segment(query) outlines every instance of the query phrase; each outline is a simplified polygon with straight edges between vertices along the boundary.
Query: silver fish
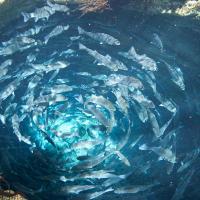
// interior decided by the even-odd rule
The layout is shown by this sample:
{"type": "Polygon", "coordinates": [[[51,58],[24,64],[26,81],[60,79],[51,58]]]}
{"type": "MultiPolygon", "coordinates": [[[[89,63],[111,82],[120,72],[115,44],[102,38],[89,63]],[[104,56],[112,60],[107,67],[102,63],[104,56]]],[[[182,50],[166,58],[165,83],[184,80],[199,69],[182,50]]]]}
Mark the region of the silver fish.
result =
{"type": "Polygon", "coordinates": [[[101,44],[116,45],[120,45],[120,44],[119,40],[118,40],[112,36],[109,35],[105,33],[94,33],[85,31],[85,30],[78,26],[78,30],[79,34],[83,34],[88,36],[93,39],[101,43],[101,44]]]}
{"type": "Polygon", "coordinates": [[[185,90],[185,86],[184,81],[183,74],[180,68],[178,67],[173,66],[175,67],[173,67],[167,63],[168,62],[163,61],[167,67],[168,70],[172,78],[172,80],[181,90],[185,90]]]}
{"type": "Polygon", "coordinates": [[[81,140],[83,141],[79,141],[75,143],[73,143],[72,148],[73,149],[81,149],[85,148],[89,149],[93,148],[97,145],[102,144],[102,141],[93,140],[89,141],[91,140],[81,140]]]}
{"type": "Polygon", "coordinates": [[[69,29],[69,25],[65,26],[63,26],[59,25],[55,27],[49,34],[45,36],[44,41],[45,44],[47,44],[50,38],[52,38],[59,35],[65,31],[69,29]]]}
{"type": "Polygon", "coordinates": [[[36,25],[35,27],[28,30],[23,33],[19,34],[20,37],[26,37],[36,35],[40,32],[43,27],[41,26],[36,25]]]}
{"type": "Polygon", "coordinates": [[[159,156],[159,160],[165,160],[172,163],[176,163],[176,158],[175,154],[171,151],[172,150],[168,148],[156,147],[149,147],[145,144],[142,145],[138,148],[143,151],[143,150],[152,151],[158,155],[159,156]]]}
{"type": "Polygon", "coordinates": [[[105,181],[104,181],[102,185],[105,187],[108,187],[114,184],[118,183],[123,180],[127,178],[132,172],[131,173],[123,174],[125,175],[120,175],[113,177],[110,178],[105,181]]]}
{"type": "Polygon", "coordinates": [[[108,78],[105,83],[108,86],[112,86],[119,85],[124,86],[130,89],[131,90],[138,89],[142,89],[143,87],[143,86],[142,82],[138,79],[134,77],[128,76],[117,74],[111,74],[108,78]]]}
{"type": "Polygon", "coordinates": [[[111,154],[112,156],[112,154],[113,153],[103,152],[101,153],[95,157],[81,162],[76,165],[71,169],[76,171],[77,170],[79,170],[90,169],[98,165],[108,158],[111,154]]]}
{"type": "Polygon", "coordinates": [[[85,106],[89,103],[94,103],[101,106],[106,108],[107,110],[114,111],[116,110],[115,106],[113,105],[111,101],[108,100],[102,96],[99,96],[93,95],[85,102],[85,106]]]}
{"type": "Polygon", "coordinates": [[[59,193],[64,194],[71,194],[69,193],[74,194],[78,194],[83,191],[94,189],[96,187],[93,185],[66,185],[68,186],[64,186],[60,188],[59,193]]]}
{"type": "Polygon", "coordinates": [[[94,199],[106,193],[110,192],[114,190],[113,188],[109,188],[103,191],[95,192],[87,195],[87,198],[90,199],[94,199]]]}
{"type": "Polygon", "coordinates": [[[119,158],[126,166],[130,167],[131,165],[128,159],[119,151],[115,151],[116,154],[119,158]]]}
{"type": "Polygon", "coordinates": [[[7,60],[6,60],[2,63],[0,65],[0,70],[1,70],[8,67],[8,66],[12,65],[13,61],[14,60],[9,59],[7,60]]]}
{"type": "Polygon", "coordinates": [[[16,114],[14,114],[11,119],[12,123],[13,130],[15,134],[21,143],[21,141],[22,141],[27,144],[31,145],[31,142],[29,138],[22,135],[19,130],[20,119],[19,118],[16,114]]]}
{"type": "Polygon", "coordinates": [[[114,94],[117,100],[116,102],[119,107],[124,114],[125,112],[125,115],[128,115],[129,104],[127,102],[122,96],[121,92],[116,90],[117,91],[112,91],[114,94]]]}
{"type": "Polygon", "coordinates": [[[99,64],[99,65],[103,65],[107,67],[108,68],[113,71],[124,70],[128,70],[128,68],[121,62],[117,60],[112,58],[108,55],[105,56],[99,53],[95,50],[90,49],[83,45],[84,44],[79,43],[79,48],[80,50],[84,50],[88,52],[88,54],[92,56],[99,64]]]}
{"type": "Polygon", "coordinates": [[[118,176],[112,173],[114,171],[104,170],[97,170],[99,171],[94,171],[84,172],[78,175],[76,175],[78,176],[74,178],[77,179],[75,178],[79,179],[81,178],[88,179],[106,179],[116,177],[118,176]]]}
{"type": "Polygon", "coordinates": [[[128,193],[135,194],[139,192],[143,192],[157,185],[157,183],[153,183],[155,184],[143,185],[136,185],[124,187],[122,187],[115,189],[114,193],[119,194],[124,194],[128,193]]]}
{"type": "Polygon", "coordinates": [[[160,49],[161,53],[163,53],[163,44],[158,34],[157,33],[153,33],[153,41],[151,43],[160,49]]]}
{"type": "Polygon", "coordinates": [[[8,84],[0,93],[0,102],[1,102],[7,99],[10,95],[14,94],[15,91],[20,84],[20,80],[16,79],[15,80],[8,84]]]}
{"type": "Polygon", "coordinates": [[[72,91],[74,89],[72,87],[65,84],[60,84],[62,85],[54,85],[48,88],[48,87],[45,88],[45,92],[49,92],[54,95],[56,94],[68,92],[72,91]]]}
{"type": "Polygon", "coordinates": [[[41,19],[45,19],[48,20],[50,16],[54,14],[55,13],[55,9],[54,11],[51,7],[47,6],[43,6],[45,7],[37,8],[34,12],[30,13],[21,12],[23,13],[21,13],[24,19],[24,22],[26,22],[33,18],[35,22],[36,22],[41,19]]]}
{"type": "Polygon", "coordinates": [[[65,102],[67,99],[68,98],[61,94],[51,94],[49,95],[44,95],[39,97],[34,101],[34,105],[46,105],[44,104],[50,105],[54,104],[56,102],[65,102]]]}
{"type": "Polygon", "coordinates": [[[104,116],[104,114],[93,106],[89,105],[87,105],[87,109],[91,112],[100,123],[106,127],[109,128],[111,124],[110,123],[108,119],[104,116]]]}
{"type": "Polygon", "coordinates": [[[155,106],[153,102],[143,95],[141,91],[137,90],[136,90],[131,94],[131,98],[132,98],[136,101],[141,105],[145,107],[146,108],[155,108],[155,106]]]}
{"type": "Polygon", "coordinates": [[[159,138],[160,136],[160,128],[156,117],[154,113],[149,110],[148,109],[148,114],[150,122],[152,126],[153,131],[156,137],[159,138]]]}
{"type": "Polygon", "coordinates": [[[127,53],[121,52],[119,54],[127,58],[139,63],[142,67],[142,69],[148,70],[151,71],[157,71],[157,65],[155,61],[151,58],[145,55],[146,54],[141,55],[137,54],[134,47],[131,47],[129,51],[127,53]]]}
{"type": "Polygon", "coordinates": [[[48,63],[42,64],[31,64],[31,65],[36,71],[41,72],[48,72],[53,71],[58,69],[62,69],[68,67],[69,65],[69,63],[61,61],[58,61],[54,63],[50,63],[46,64],[48,63]]]}
{"type": "Polygon", "coordinates": [[[60,4],[52,3],[48,0],[47,0],[47,4],[50,8],[51,7],[52,10],[60,12],[67,12],[65,13],[69,14],[69,9],[66,5],[60,4]]]}

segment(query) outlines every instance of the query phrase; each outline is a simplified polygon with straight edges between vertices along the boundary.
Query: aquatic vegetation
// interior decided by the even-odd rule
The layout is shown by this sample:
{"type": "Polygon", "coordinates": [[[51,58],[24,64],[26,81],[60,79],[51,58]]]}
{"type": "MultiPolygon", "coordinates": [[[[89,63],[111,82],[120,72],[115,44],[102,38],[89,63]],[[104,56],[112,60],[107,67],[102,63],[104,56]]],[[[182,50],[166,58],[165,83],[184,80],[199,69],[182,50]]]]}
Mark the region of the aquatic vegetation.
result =
{"type": "MultiPolygon", "coordinates": [[[[110,195],[114,200],[123,196],[128,199],[136,199],[153,198],[162,199],[162,190],[171,189],[171,182],[174,190],[167,195],[166,199],[178,200],[183,197],[194,176],[199,174],[197,170],[199,151],[199,142],[197,137],[195,148],[183,151],[179,148],[183,144],[181,132],[186,128],[179,118],[185,108],[183,102],[189,86],[183,63],[179,62],[175,52],[170,49],[164,34],[154,30],[148,33],[149,38],[143,37],[144,31],[133,33],[133,27],[137,30],[147,26],[144,22],[134,27],[133,24],[137,23],[137,19],[132,23],[131,28],[123,22],[103,21],[98,19],[74,18],[70,7],[47,1],[45,5],[34,9],[29,12],[22,12],[19,20],[13,27],[12,31],[4,29],[7,35],[2,37],[0,48],[0,123],[2,128],[0,154],[0,172],[9,182],[12,190],[23,193],[28,199],[87,199],[106,198],[110,195]]],[[[83,4],[85,11],[90,12],[90,8],[83,4]]]]}

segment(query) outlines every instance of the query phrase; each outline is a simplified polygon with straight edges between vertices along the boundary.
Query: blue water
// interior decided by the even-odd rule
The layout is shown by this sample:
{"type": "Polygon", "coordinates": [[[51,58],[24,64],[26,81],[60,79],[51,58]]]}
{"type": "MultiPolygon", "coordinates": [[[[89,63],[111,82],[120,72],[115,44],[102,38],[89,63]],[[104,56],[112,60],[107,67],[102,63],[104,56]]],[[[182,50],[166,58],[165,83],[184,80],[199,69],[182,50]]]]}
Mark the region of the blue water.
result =
{"type": "MultiPolygon", "coordinates": [[[[117,74],[136,77],[142,80],[145,88],[143,94],[153,101],[156,107],[155,114],[162,125],[170,119],[172,113],[163,108],[152,92],[151,87],[143,78],[147,73],[139,64],[120,56],[118,52],[127,52],[133,45],[138,54],[144,54],[156,61],[158,69],[154,74],[156,79],[157,90],[167,99],[172,100],[177,107],[177,112],[164,135],[177,128],[176,135],[171,143],[171,148],[176,154],[176,162],[168,175],[167,170],[171,163],[164,160],[159,161],[157,156],[154,152],[138,150],[143,143],[154,146],[159,146],[161,141],[153,142],[154,135],[150,122],[142,123],[132,105],[129,106],[128,117],[123,114],[118,107],[115,116],[117,123],[110,134],[114,144],[124,140],[128,131],[128,126],[131,126],[131,134],[128,142],[122,151],[132,165],[127,167],[114,156],[106,160],[96,167],[95,170],[106,169],[113,170],[118,175],[132,172],[127,178],[112,186],[115,189],[125,186],[150,184],[156,182],[160,183],[154,187],[136,194],[117,194],[109,192],[96,199],[124,199],[131,200],[135,199],[162,200],[172,199],[177,187],[188,172],[194,169],[194,173],[185,190],[182,198],[174,199],[200,199],[199,190],[200,175],[199,170],[200,163],[199,155],[189,167],[181,173],[176,172],[185,158],[200,147],[200,127],[199,123],[200,117],[200,98],[199,94],[200,88],[200,22],[191,17],[179,17],[164,15],[149,16],[139,13],[117,9],[81,16],[76,12],[69,15],[57,13],[46,20],[39,20],[36,24],[45,27],[39,34],[33,37],[36,41],[43,41],[44,37],[57,25],[70,26],[69,30],[56,37],[50,39],[47,45],[39,44],[22,52],[18,51],[12,55],[0,56],[0,63],[10,58],[14,61],[9,72],[13,76],[9,79],[0,83],[2,89],[13,80],[18,71],[27,69],[26,57],[31,53],[36,55],[36,63],[43,63],[51,59],[55,61],[64,61],[70,63],[68,67],[59,71],[58,75],[53,79],[53,83],[58,79],[69,79],[68,85],[78,86],[74,90],[66,94],[71,105],[63,108],[63,104],[49,105],[47,109],[49,123],[53,126],[57,117],[52,113],[57,109],[65,116],[63,120],[69,120],[71,124],[77,122],[77,116],[82,117],[78,127],[79,131],[85,131],[87,127],[82,123],[88,120],[91,127],[99,123],[93,118],[87,119],[78,108],[84,107],[72,98],[80,93],[86,99],[93,94],[103,96],[116,105],[111,87],[105,86],[103,81],[99,81],[97,86],[88,87],[92,82],[91,77],[75,75],[79,72],[88,72],[94,75],[102,74],[109,75],[113,73],[107,68],[97,64],[87,52],[79,50],[78,44],[82,43],[91,49],[96,50],[104,55],[108,54],[112,57],[121,61],[128,67],[128,71],[118,71],[117,74]],[[70,40],[70,37],[79,36],[77,29],[78,25],[90,32],[102,32],[113,36],[119,40],[122,45],[116,46],[102,45],[88,37],[83,35],[75,41],[70,40]],[[179,67],[183,74],[185,90],[181,90],[171,79],[163,60],[174,67],[179,67]],[[156,32],[163,44],[163,52],[156,46],[152,44],[153,36],[156,32]],[[137,145],[131,150],[129,146],[139,135],[144,135],[137,145]],[[70,48],[74,52],[61,55],[59,54],[70,48]],[[146,172],[142,171],[142,166],[150,166],[146,172]],[[66,117],[67,112],[71,117],[66,117]]],[[[96,186],[94,190],[81,192],[77,194],[61,194],[59,189],[64,186],[72,184],[72,182],[62,182],[58,177],[65,176],[71,173],[71,165],[76,159],[76,155],[63,152],[76,140],[63,140],[49,132],[51,141],[43,136],[33,121],[33,112],[29,113],[27,118],[19,125],[23,135],[30,136],[31,145],[20,142],[13,131],[11,118],[14,113],[21,115],[20,106],[24,103],[21,99],[32,77],[28,77],[17,89],[14,96],[7,99],[3,102],[0,109],[2,114],[11,103],[17,103],[17,107],[9,116],[5,124],[0,123],[0,172],[10,184],[11,189],[21,192],[29,199],[87,199],[88,193],[105,190],[102,184],[103,180],[75,181],[75,184],[91,184],[96,186]],[[51,142],[55,142],[56,148],[51,142]]],[[[25,24],[22,17],[0,30],[0,42],[6,41],[30,28],[34,27],[36,23],[32,19],[25,24]]],[[[49,79],[54,72],[43,74],[42,79],[33,92],[37,98],[42,88],[51,86],[49,79]]],[[[104,150],[104,146],[88,150],[89,154],[95,157],[104,150]]],[[[104,129],[97,134],[100,139],[105,138],[104,129]]],[[[102,111],[108,119],[110,117],[108,111],[101,107],[102,111]]],[[[40,123],[45,124],[45,118],[41,116],[40,123]]],[[[87,135],[83,132],[82,139],[89,139],[87,135]]],[[[58,127],[65,123],[59,121],[58,127]]]]}

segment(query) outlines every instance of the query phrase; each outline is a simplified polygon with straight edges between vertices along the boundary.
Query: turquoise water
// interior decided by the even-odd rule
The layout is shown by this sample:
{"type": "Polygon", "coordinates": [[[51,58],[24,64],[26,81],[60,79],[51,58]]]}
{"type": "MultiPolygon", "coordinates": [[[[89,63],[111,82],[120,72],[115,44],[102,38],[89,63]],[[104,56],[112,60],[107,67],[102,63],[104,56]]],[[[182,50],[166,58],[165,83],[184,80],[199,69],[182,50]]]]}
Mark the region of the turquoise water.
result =
{"type": "Polygon", "coordinates": [[[95,199],[163,199],[199,199],[199,147],[200,143],[199,132],[199,87],[200,35],[199,22],[189,17],[159,16],[147,16],[140,13],[128,12],[118,8],[99,14],[89,14],[82,17],[77,13],[55,12],[48,20],[40,19],[36,22],[32,19],[25,22],[23,16],[0,31],[0,39],[2,43],[13,38],[6,46],[0,45],[0,64],[9,59],[13,62],[5,67],[0,66],[2,72],[7,69],[1,77],[1,121],[0,172],[11,183],[11,188],[24,194],[29,199],[89,199],[98,192],[106,192],[95,199]],[[48,34],[58,25],[69,28],[58,35],[51,37],[45,42],[48,34]],[[19,35],[37,26],[41,27],[39,33],[27,37],[19,35]],[[115,38],[117,43],[110,45],[112,38],[106,39],[101,34],[97,37],[97,33],[104,33],[115,38]],[[95,176],[100,170],[109,173],[112,178],[102,178],[103,175],[95,176]],[[83,34],[78,31],[78,26],[88,32],[83,34]],[[86,187],[75,191],[70,186],[86,187]],[[135,53],[130,53],[131,46],[135,48],[135,53]],[[11,87],[5,92],[7,86],[11,87]],[[119,180],[109,185],[114,180],[119,180]]]}

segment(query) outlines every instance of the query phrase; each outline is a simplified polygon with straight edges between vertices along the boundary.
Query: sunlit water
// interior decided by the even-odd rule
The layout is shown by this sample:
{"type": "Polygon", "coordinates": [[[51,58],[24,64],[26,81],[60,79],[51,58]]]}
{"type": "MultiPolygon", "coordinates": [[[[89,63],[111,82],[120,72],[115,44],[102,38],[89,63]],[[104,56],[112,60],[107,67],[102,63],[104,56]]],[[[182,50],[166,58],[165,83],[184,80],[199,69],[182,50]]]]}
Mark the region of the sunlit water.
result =
{"type": "Polygon", "coordinates": [[[35,39],[29,48],[24,43],[12,53],[0,57],[1,64],[8,59],[12,59],[12,64],[8,68],[7,74],[1,77],[1,94],[10,83],[16,88],[11,94],[1,101],[1,115],[6,118],[1,120],[0,147],[0,172],[11,184],[11,188],[24,194],[31,199],[89,199],[93,193],[110,190],[96,199],[166,199],[199,199],[199,150],[200,144],[199,129],[199,89],[200,35],[199,22],[189,18],[183,18],[168,16],[146,16],[141,14],[115,10],[97,14],[90,14],[81,18],[74,14],[56,13],[47,20],[39,20],[35,23],[32,19],[25,23],[22,17],[0,31],[0,37],[1,43],[7,41],[37,25],[42,27],[39,33],[29,37],[35,39]],[[104,56],[108,55],[124,64],[127,69],[113,70],[105,66],[88,53],[86,48],[98,52],[104,56]],[[89,32],[104,33],[111,35],[120,41],[120,45],[112,45],[104,44],[85,35],[78,33],[78,26],[89,32]],[[148,62],[143,67],[139,61],[127,58],[123,52],[127,53],[133,46],[138,55],[144,55],[156,62],[157,70],[148,68],[148,62]],[[105,178],[81,178],[85,174],[100,170],[105,170],[121,178],[115,183],[108,185],[105,178]],[[148,148],[155,147],[161,147],[170,151],[173,155],[168,159],[161,157],[151,150],[144,150],[144,143],[148,148]],[[45,44],[45,37],[58,25],[70,27],[58,36],[52,38],[45,44]],[[180,70],[183,79],[181,84],[177,84],[169,70],[168,65],[173,69],[180,70]],[[74,184],[92,187],[76,193],[66,189],[74,184]],[[120,188],[132,188],[137,185],[146,187],[146,189],[131,193],[125,192],[120,192],[120,188]],[[127,79],[113,83],[111,78],[129,77],[136,78],[131,81],[127,79]],[[77,145],[80,141],[93,141],[93,144],[87,144],[84,148],[77,145]],[[55,85],[62,85],[66,89],[59,92],[55,85]],[[95,163],[99,157],[100,161],[93,165],[87,164],[90,159],[95,163]],[[58,68],[47,70],[50,65],[58,68]],[[180,186],[182,182],[186,183],[186,187],[180,186]],[[152,123],[155,119],[159,127],[152,123]],[[161,45],[155,38],[161,39],[161,45]],[[119,102],[120,97],[125,103],[119,102]],[[47,95],[54,93],[51,97],[47,95]]]}

